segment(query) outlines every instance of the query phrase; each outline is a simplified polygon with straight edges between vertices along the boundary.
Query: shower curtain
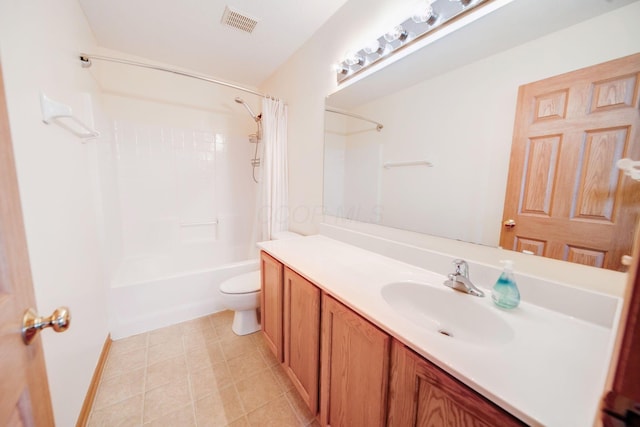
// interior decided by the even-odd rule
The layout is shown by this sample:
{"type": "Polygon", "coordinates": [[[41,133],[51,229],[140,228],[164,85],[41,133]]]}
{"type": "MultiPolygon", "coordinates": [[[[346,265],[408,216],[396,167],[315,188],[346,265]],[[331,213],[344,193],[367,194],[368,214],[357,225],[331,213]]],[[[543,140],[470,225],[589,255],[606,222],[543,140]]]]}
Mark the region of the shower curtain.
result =
{"type": "Polygon", "coordinates": [[[263,147],[263,153],[262,172],[260,181],[261,207],[258,221],[260,225],[258,236],[261,241],[271,240],[274,233],[288,230],[288,178],[287,155],[287,108],[284,101],[264,98],[262,103],[263,147]]]}

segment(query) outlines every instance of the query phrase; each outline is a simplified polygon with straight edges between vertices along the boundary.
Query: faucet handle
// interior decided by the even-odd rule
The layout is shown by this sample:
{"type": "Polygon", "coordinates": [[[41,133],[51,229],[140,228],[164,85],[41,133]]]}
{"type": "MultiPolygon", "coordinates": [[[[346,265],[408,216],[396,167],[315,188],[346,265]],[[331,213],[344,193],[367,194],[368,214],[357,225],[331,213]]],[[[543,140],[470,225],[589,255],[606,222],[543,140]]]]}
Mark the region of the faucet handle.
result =
{"type": "Polygon", "coordinates": [[[464,277],[468,278],[469,276],[469,269],[468,264],[465,260],[461,259],[454,259],[453,263],[455,267],[455,274],[464,276],[464,277]]]}

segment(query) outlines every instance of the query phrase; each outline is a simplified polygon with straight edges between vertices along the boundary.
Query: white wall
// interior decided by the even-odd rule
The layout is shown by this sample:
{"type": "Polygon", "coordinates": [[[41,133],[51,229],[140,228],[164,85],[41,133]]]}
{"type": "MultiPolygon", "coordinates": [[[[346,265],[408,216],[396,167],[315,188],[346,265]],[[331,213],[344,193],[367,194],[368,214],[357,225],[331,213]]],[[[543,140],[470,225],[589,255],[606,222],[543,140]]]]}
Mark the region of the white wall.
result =
{"type": "Polygon", "coordinates": [[[78,52],[91,49],[96,45],[92,33],[76,0],[34,1],[4,0],[0,3],[0,52],[5,81],[10,122],[38,312],[48,316],[58,305],[70,306],[72,321],[69,330],[62,334],[44,331],[42,336],[56,424],[64,427],[75,424],[104,341],[108,334],[107,325],[106,289],[101,256],[103,252],[98,231],[95,188],[96,142],[82,143],[79,139],[57,125],[44,125],[40,111],[39,94],[43,90],[53,99],[69,104],[77,115],[87,122],[92,120],[90,107],[99,91],[91,75],[81,68],[77,58],[78,52]],[[95,98],[88,102],[86,95],[95,98]]]}
{"type": "MultiPolygon", "coordinates": [[[[496,55],[438,76],[422,85],[439,96],[434,101],[422,100],[413,104],[413,115],[426,109],[429,115],[430,131],[437,139],[450,138],[467,142],[480,136],[479,145],[497,141],[504,145],[510,145],[512,134],[517,87],[521,84],[634,53],[640,51],[640,28],[637,24],[640,13],[640,1],[630,5],[496,55]],[[444,115],[438,109],[438,102],[454,103],[458,106],[461,119],[444,115]]],[[[310,234],[316,232],[320,216],[296,216],[296,212],[312,211],[322,200],[322,171],[320,159],[322,151],[323,98],[336,89],[334,75],[330,70],[331,63],[339,59],[350,46],[361,44],[362,34],[380,20],[378,11],[387,6],[385,0],[371,3],[358,0],[351,0],[333,16],[330,21],[266,82],[264,90],[283,96],[290,105],[291,116],[289,132],[290,202],[293,213],[291,226],[294,230],[310,234]]],[[[473,150],[482,159],[498,166],[483,177],[483,186],[494,182],[501,188],[482,203],[501,211],[503,203],[502,193],[504,185],[509,148],[498,152],[491,150],[473,150]]],[[[494,226],[494,215],[487,215],[483,230],[494,226]]],[[[407,191],[413,190],[412,186],[404,186],[407,191]]],[[[399,108],[396,103],[389,108],[399,108]]],[[[394,187],[395,192],[403,189],[394,187]]]]}
{"type": "Polygon", "coordinates": [[[337,114],[327,114],[325,123],[324,146],[324,172],[323,177],[324,201],[323,199],[325,213],[339,217],[343,216],[345,171],[345,147],[347,134],[345,117],[337,114]]]}
{"type": "MultiPolygon", "coordinates": [[[[370,129],[362,130],[361,122],[354,127],[349,125],[345,148],[345,171],[344,190],[342,210],[345,217],[365,222],[380,223],[380,209],[382,198],[381,185],[383,172],[381,167],[383,151],[383,145],[382,134],[370,129]]],[[[329,189],[325,188],[324,193],[329,195],[329,189]]]]}
{"type": "Polygon", "coordinates": [[[323,201],[324,213],[328,215],[360,221],[378,223],[381,193],[380,188],[381,171],[379,167],[382,153],[382,141],[379,133],[375,131],[375,126],[362,126],[363,122],[335,113],[328,113],[325,118],[324,165],[323,201]]]}

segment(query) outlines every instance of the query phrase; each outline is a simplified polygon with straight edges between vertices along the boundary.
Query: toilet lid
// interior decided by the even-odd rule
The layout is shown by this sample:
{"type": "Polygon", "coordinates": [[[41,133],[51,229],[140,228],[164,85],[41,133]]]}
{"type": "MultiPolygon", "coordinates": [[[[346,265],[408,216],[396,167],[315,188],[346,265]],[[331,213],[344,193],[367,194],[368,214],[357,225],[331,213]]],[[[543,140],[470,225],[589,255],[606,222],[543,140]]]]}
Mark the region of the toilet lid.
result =
{"type": "Polygon", "coordinates": [[[226,280],[220,285],[220,291],[229,294],[240,294],[256,292],[260,290],[260,270],[256,270],[251,272],[239,275],[226,280]]]}

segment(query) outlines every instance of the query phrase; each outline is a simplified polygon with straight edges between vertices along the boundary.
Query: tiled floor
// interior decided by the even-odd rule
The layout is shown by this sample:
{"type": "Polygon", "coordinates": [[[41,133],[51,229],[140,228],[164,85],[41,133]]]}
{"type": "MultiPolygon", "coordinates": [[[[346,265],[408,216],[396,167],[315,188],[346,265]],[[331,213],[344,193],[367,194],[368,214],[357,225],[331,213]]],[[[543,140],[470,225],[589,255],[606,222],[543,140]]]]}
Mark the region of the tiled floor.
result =
{"type": "Polygon", "coordinates": [[[261,332],[240,337],[231,332],[232,312],[227,311],[113,342],[99,386],[89,420],[88,426],[169,426],[173,427],[206,426],[297,426],[318,425],[316,421],[299,397],[288,377],[266,345],[261,332]]]}

